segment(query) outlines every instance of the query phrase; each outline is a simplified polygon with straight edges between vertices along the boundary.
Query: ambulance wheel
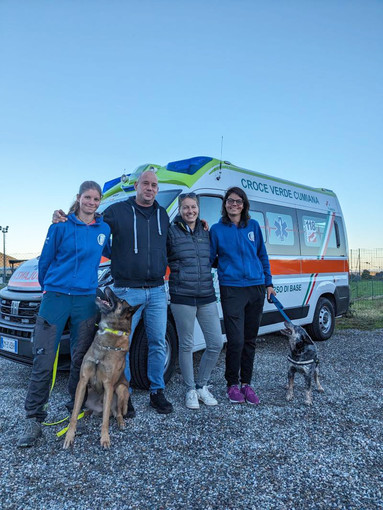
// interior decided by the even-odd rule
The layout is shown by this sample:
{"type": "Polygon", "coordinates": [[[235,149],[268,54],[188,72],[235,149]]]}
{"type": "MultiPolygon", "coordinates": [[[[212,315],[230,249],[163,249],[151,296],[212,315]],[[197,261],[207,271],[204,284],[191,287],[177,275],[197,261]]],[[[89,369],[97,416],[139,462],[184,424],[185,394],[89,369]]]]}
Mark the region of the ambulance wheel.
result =
{"type": "Polygon", "coordinates": [[[313,340],[322,341],[328,340],[332,335],[334,331],[335,325],[335,315],[334,306],[332,302],[328,299],[324,297],[321,297],[318,302],[316,308],[312,324],[308,325],[307,328],[308,331],[313,340]]]}
{"type": "MultiPolygon", "coordinates": [[[[140,321],[136,329],[130,351],[131,386],[139,389],[148,390],[150,386],[150,382],[147,376],[148,346],[148,342],[143,321],[140,321]]],[[[168,320],[165,341],[166,356],[165,361],[164,379],[166,384],[174,373],[177,356],[177,336],[175,327],[170,319],[168,320]]]]}

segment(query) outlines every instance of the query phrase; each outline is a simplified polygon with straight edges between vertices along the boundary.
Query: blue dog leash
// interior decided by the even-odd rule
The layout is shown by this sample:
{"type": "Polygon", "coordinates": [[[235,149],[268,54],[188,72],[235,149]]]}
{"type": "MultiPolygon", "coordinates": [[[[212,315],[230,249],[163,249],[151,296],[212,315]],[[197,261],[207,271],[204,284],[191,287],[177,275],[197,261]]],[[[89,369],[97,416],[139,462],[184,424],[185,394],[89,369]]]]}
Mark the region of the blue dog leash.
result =
{"type": "Polygon", "coordinates": [[[291,321],[284,311],[284,308],[281,302],[272,294],[271,294],[270,298],[280,313],[284,318],[287,322],[291,323],[291,321]]]}

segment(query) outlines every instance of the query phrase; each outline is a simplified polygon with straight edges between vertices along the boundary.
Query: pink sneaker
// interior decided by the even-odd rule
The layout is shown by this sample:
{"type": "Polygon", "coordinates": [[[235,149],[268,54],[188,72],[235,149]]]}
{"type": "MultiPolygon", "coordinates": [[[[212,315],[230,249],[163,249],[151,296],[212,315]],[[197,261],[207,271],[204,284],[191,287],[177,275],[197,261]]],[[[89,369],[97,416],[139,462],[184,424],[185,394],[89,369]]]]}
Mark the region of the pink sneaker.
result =
{"type": "Polygon", "coordinates": [[[245,402],[245,398],[244,396],[237,385],[233,385],[227,388],[227,397],[231,403],[238,404],[243,403],[245,402]]]}
{"type": "Polygon", "coordinates": [[[250,385],[243,385],[240,390],[240,391],[244,397],[244,398],[248,404],[255,405],[259,404],[259,399],[253,389],[250,385]]]}

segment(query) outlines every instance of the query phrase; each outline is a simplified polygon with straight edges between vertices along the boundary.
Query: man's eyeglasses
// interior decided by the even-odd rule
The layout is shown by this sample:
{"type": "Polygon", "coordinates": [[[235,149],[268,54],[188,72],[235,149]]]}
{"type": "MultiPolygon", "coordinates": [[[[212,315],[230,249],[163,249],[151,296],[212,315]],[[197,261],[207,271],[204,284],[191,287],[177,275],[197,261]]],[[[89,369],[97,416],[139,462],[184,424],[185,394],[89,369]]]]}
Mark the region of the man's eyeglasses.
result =
{"type": "Polygon", "coordinates": [[[239,205],[243,205],[243,200],[241,199],[235,199],[229,198],[225,201],[230,205],[236,204],[239,205]]]}

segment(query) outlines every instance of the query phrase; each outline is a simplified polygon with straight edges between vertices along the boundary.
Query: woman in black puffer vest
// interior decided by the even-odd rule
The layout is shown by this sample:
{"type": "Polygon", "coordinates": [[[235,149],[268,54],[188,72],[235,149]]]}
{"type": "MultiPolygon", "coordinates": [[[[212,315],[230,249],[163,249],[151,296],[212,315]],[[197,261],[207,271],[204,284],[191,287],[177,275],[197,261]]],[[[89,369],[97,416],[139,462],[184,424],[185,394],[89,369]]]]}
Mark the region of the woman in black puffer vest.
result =
{"type": "Polygon", "coordinates": [[[169,228],[167,245],[168,251],[168,263],[170,268],[169,287],[171,302],[171,308],[176,324],[179,341],[179,364],[187,389],[185,401],[186,407],[193,409],[199,409],[199,400],[208,405],[217,405],[217,401],[207,388],[207,383],[221,351],[223,343],[222,335],[211,271],[209,233],[205,231],[201,222],[198,217],[199,213],[198,199],[194,193],[179,195],[179,214],[169,228]],[[194,381],[193,358],[194,334],[194,326],[196,317],[205,337],[206,349],[201,359],[196,381],[194,381]]]}

